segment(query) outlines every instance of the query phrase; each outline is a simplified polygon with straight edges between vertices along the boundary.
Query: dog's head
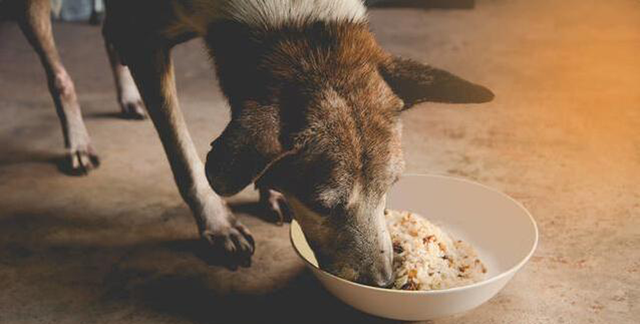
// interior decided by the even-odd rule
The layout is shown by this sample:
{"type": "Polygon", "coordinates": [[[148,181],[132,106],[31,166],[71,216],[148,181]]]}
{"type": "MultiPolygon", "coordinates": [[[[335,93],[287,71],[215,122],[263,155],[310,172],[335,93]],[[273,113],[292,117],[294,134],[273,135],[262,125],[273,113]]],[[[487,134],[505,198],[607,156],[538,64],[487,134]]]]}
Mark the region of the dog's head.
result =
{"type": "Polygon", "coordinates": [[[207,155],[206,172],[211,185],[216,192],[225,196],[237,193],[252,182],[278,190],[284,194],[316,255],[322,268],[345,279],[384,287],[392,281],[392,245],[384,217],[386,193],[402,172],[404,164],[402,156],[400,112],[416,104],[427,101],[457,103],[476,103],[490,101],[494,96],[489,90],[441,70],[409,60],[393,57],[380,50],[366,30],[355,35],[313,35],[311,46],[307,36],[299,43],[290,41],[279,47],[273,43],[264,56],[259,72],[262,80],[269,80],[270,98],[236,101],[231,121],[221,136],[212,143],[212,151],[207,155]]]}

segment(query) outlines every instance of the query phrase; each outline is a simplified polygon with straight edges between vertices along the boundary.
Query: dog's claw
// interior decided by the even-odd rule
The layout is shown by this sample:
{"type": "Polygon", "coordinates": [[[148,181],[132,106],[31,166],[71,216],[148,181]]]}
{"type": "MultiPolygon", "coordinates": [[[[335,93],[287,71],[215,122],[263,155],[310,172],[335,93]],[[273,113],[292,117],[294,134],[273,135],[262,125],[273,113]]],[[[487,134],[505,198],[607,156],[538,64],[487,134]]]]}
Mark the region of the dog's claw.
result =
{"type": "Polygon", "coordinates": [[[290,222],[292,219],[292,214],[285,197],[280,193],[272,189],[260,188],[260,202],[267,210],[271,217],[276,223],[276,224],[281,225],[285,222],[290,222]]]}
{"type": "Polygon", "coordinates": [[[251,247],[251,253],[252,255],[255,250],[255,242],[248,228],[238,221],[235,225],[237,230],[242,234],[251,247]]]}
{"type": "Polygon", "coordinates": [[[69,173],[73,175],[86,175],[92,170],[96,168],[100,165],[100,161],[98,155],[90,144],[83,147],[78,147],[69,151],[68,156],[68,163],[70,167],[69,173]]]}
{"type": "Polygon", "coordinates": [[[124,101],[120,103],[122,110],[122,114],[124,119],[141,120],[146,119],[147,116],[144,107],[144,105],[141,99],[137,99],[130,101],[124,101]]]}
{"type": "Polygon", "coordinates": [[[255,251],[255,242],[249,230],[230,214],[228,221],[224,225],[212,226],[213,228],[204,230],[201,234],[202,238],[213,250],[213,256],[221,259],[225,262],[226,266],[233,270],[237,269],[237,266],[248,267],[251,265],[251,257],[255,251]]]}

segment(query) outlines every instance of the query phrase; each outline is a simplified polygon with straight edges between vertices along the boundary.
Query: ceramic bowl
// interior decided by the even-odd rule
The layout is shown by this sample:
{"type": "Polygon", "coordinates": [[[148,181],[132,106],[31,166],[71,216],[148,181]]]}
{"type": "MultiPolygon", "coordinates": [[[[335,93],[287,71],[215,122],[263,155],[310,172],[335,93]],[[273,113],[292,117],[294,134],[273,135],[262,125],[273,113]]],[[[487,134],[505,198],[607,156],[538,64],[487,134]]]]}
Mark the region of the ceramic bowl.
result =
{"type": "Polygon", "coordinates": [[[518,202],[499,191],[474,182],[445,176],[425,175],[405,175],[393,187],[387,197],[387,208],[399,210],[408,210],[422,215],[435,224],[440,226],[456,238],[472,243],[488,270],[484,280],[475,284],[448,289],[431,291],[404,291],[379,288],[363,285],[342,279],[320,269],[299,225],[293,220],[290,231],[291,239],[294,249],[325,288],[336,297],[347,304],[363,312],[382,317],[400,320],[427,320],[464,312],[479,306],[497,294],[529,259],[535,250],[538,240],[538,232],[536,224],[529,212],[518,202]]]}

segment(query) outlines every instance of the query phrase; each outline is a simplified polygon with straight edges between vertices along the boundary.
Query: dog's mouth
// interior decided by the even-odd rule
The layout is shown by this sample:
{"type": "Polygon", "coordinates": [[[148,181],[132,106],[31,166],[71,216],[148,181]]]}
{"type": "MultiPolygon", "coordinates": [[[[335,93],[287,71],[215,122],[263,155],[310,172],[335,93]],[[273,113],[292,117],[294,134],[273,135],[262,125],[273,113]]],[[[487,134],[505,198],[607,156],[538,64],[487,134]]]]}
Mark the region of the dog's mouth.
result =
{"type": "Polygon", "coordinates": [[[331,258],[318,253],[314,249],[314,253],[318,262],[320,269],[343,279],[365,285],[383,288],[391,287],[395,279],[392,268],[377,269],[372,265],[354,265],[341,261],[335,261],[331,258]]]}

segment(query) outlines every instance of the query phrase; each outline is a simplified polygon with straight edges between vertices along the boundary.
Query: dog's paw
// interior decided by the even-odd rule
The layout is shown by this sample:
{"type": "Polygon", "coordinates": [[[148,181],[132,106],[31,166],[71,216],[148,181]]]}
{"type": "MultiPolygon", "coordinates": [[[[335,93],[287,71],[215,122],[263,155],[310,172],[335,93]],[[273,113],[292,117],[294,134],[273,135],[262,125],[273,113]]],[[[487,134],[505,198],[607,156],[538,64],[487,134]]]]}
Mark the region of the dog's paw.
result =
{"type": "Polygon", "coordinates": [[[269,219],[272,219],[276,224],[281,225],[285,222],[290,222],[292,219],[292,213],[284,196],[284,195],[277,191],[270,189],[260,188],[260,203],[267,211],[269,215],[269,219]]]}
{"type": "Polygon", "coordinates": [[[142,100],[139,96],[135,97],[131,97],[126,99],[124,98],[120,100],[121,111],[123,118],[127,119],[136,120],[141,120],[146,119],[147,116],[145,111],[144,104],[142,100]]]}
{"type": "Polygon", "coordinates": [[[251,258],[255,250],[255,242],[250,231],[238,220],[233,215],[229,213],[224,221],[218,222],[214,225],[209,226],[201,231],[201,238],[209,248],[211,253],[207,253],[212,259],[213,263],[221,264],[226,266],[231,269],[236,269],[238,266],[247,267],[251,265],[251,258]]]}
{"type": "Polygon", "coordinates": [[[77,145],[72,147],[69,151],[67,155],[67,163],[68,173],[72,175],[86,175],[92,170],[98,167],[100,163],[99,158],[95,150],[90,143],[89,144],[77,145]]]}

